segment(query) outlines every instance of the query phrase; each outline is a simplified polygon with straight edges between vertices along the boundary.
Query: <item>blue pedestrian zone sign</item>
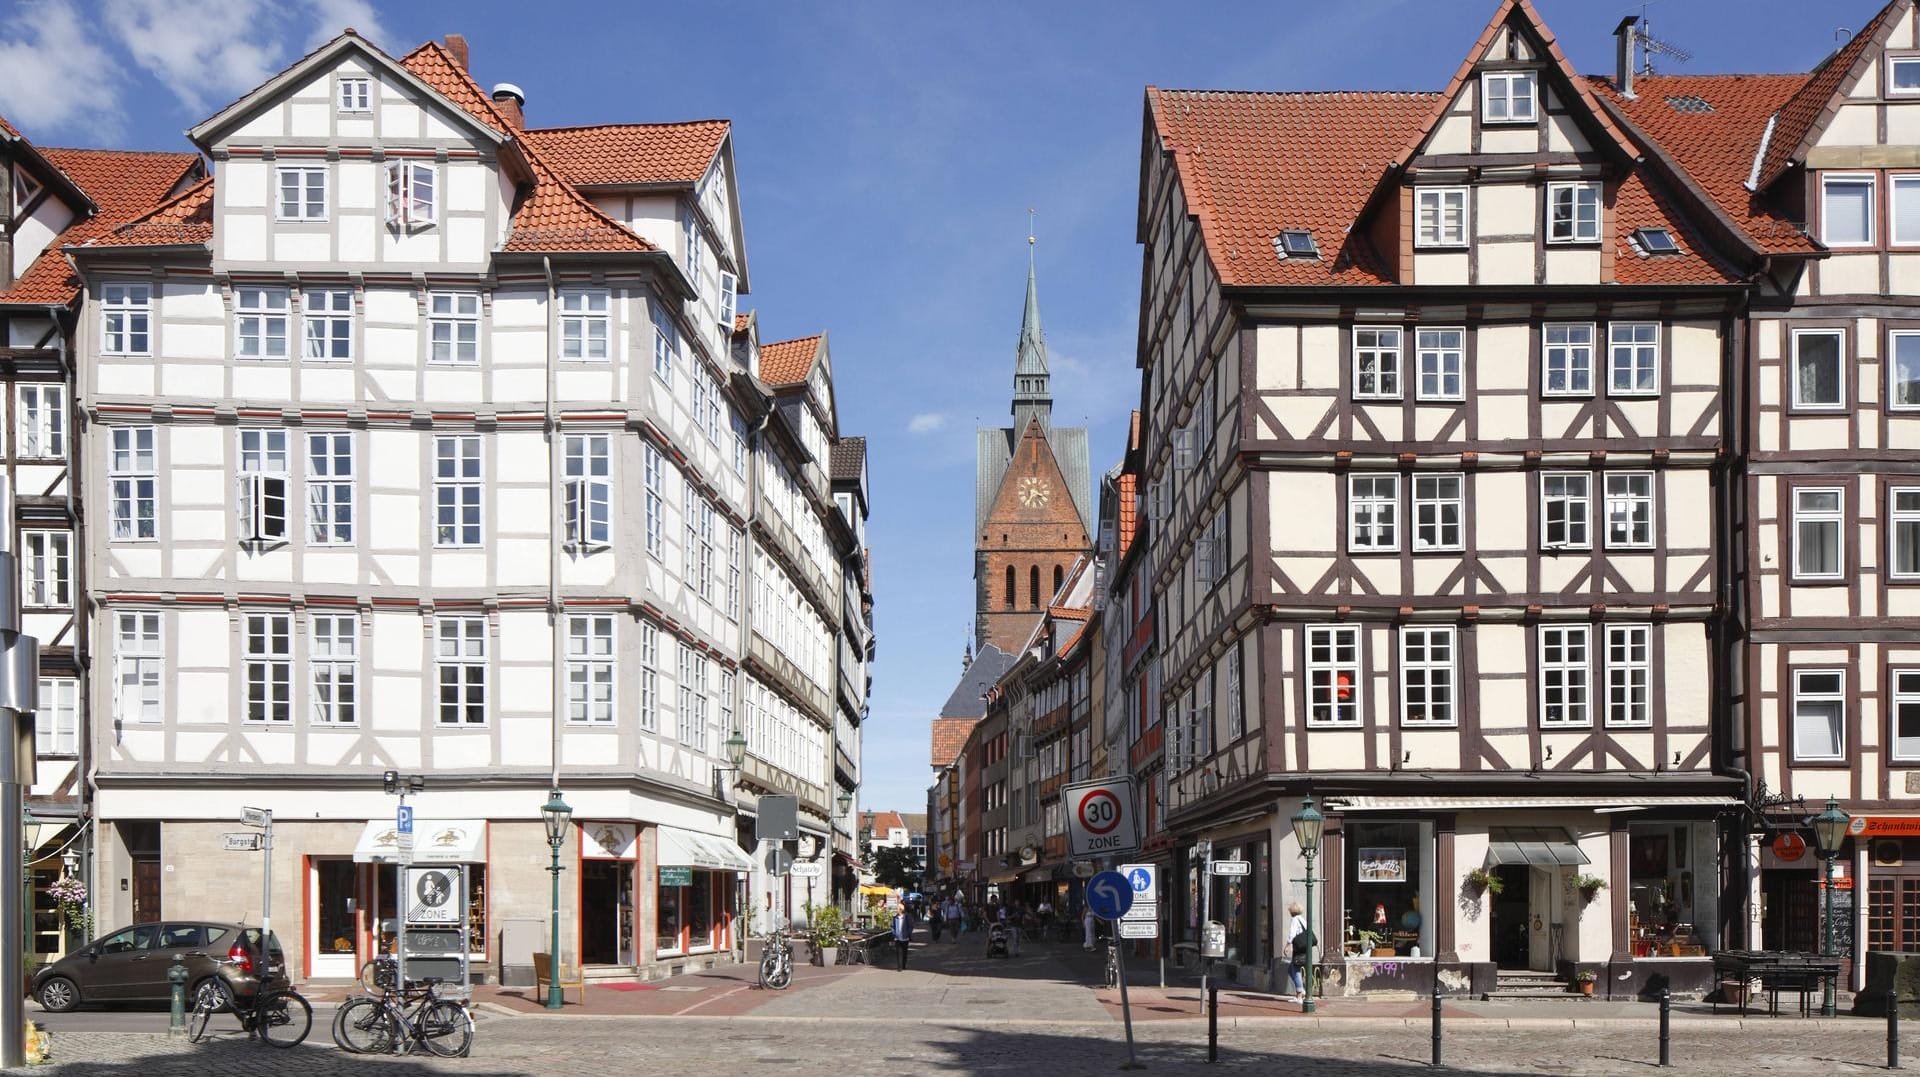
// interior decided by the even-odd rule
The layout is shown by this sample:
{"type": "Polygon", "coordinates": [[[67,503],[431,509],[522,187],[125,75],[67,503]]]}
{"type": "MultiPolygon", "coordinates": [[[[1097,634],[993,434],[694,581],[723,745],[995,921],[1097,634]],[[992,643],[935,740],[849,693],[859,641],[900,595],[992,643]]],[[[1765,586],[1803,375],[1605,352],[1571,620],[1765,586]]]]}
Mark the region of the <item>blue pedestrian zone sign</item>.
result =
{"type": "Polygon", "coordinates": [[[1126,914],[1134,900],[1133,886],[1129,879],[1118,872],[1109,870],[1098,873],[1086,884],[1086,897],[1088,906],[1095,915],[1105,920],[1116,921],[1126,914]]]}
{"type": "Polygon", "coordinates": [[[1151,873],[1143,867],[1135,866],[1127,877],[1132,890],[1136,895],[1150,892],[1153,887],[1153,879],[1151,873]]]}

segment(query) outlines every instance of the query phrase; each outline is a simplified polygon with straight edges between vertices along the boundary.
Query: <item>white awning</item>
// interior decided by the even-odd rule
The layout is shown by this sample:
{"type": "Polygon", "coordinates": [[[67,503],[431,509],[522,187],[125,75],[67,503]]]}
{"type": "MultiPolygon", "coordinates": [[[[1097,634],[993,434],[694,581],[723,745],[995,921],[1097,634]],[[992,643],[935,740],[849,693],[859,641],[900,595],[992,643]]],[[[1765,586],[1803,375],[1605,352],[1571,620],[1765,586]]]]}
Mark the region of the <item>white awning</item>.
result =
{"type": "Polygon", "coordinates": [[[1488,863],[1499,865],[1527,864],[1548,867],[1584,865],[1591,862],[1565,829],[1556,827],[1491,827],[1489,831],[1488,863]]]}
{"type": "Polygon", "coordinates": [[[753,861],[733,840],[665,825],[657,825],[658,838],[657,867],[686,867],[722,871],[751,872],[754,867],[753,861]]]}
{"type": "MultiPolygon", "coordinates": [[[[414,846],[412,859],[413,863],[485,863],[485,852],[486,822],[482,820],[438,820],[416,819],[414,823],[414,846]]],[[[393,819],[368,820],[354,851],[353,861],[363,863],[396,863],[399,857],[399,836],[393,819]]]]}
{"type": "Polygon", "coordinates": [[[1734,806],[1739,802],[1730,797],[1707,795],[1583,796],[1334,796],[1326,797],[1326,805],[1345,811],[1461,811],[1511,809],[1534,810],[1573,809],[1599,809],[1611,812],[1666,808],[1734,806]]]}

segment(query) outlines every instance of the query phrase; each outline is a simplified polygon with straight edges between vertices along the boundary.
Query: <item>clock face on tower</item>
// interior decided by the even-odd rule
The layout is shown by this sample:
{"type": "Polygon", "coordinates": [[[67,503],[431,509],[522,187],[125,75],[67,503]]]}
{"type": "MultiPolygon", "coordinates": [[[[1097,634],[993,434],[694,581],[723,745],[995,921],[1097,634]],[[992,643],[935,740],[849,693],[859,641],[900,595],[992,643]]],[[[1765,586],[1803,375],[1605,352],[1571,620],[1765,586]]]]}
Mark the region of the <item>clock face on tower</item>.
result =
{"type": "Polygon", "coordinates": [[[1030,508],[1045,507],[1050,494],[1038,477],[1027,477],[1022,480],[1019,489],[1019,496],[1023,506],[1030,508]]]}

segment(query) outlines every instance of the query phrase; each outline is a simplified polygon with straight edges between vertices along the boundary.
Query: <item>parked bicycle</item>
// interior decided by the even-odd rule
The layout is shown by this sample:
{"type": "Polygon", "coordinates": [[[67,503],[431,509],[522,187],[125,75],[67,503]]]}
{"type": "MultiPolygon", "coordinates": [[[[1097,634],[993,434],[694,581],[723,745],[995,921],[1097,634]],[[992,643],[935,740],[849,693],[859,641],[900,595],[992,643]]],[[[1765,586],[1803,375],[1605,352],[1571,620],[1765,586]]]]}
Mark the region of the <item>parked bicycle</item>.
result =
{"type": "Polygon", "coordinates": [[[783,932],[774,931],[769,933],[760,963],[760,982],[763,987],[774,990],[783,990],[791,984],[793,966],[793,954],[791,945],[783,932]]]}
{"type": "Polygon", "coordinates": [[[410,984],[404,993],[390,987],[391,979],[377,989],[379,993],[352,997],[336,1013],[331,1033],[337,1045],[349,1053],[374,1054],[393,1053],[406,1054],[421,1046],[429,1053],[444,1057],[463,1057],[470,1051],[474,1029],[473,1015],[463,1001],[439,996],[437,988],[444,981],[430,977],[410,984]]]}
{"type": "Polygon", "coordinates": [[[1104,983],[1106,987],[1111,988],[1117,986],[1119,979],[1118,946],[1110,942],[1106,948],[1106,962],[1104,983]]]}
{"type": "Polygon", "coordinates": [[[213,1016],[221,1012],[233,1012],[239,1020],[242,1029],[265,1045],[283,1049],[295,1047],[311,1032],[312,1006],[292,988],[260,991],[254,996],[250,1005],[238,1005],[231,991],[221,979],[209,979],[201,984],[195,993],[188,1024],[190,1042],[200,1043],[207,1035],[213,1016]]]}

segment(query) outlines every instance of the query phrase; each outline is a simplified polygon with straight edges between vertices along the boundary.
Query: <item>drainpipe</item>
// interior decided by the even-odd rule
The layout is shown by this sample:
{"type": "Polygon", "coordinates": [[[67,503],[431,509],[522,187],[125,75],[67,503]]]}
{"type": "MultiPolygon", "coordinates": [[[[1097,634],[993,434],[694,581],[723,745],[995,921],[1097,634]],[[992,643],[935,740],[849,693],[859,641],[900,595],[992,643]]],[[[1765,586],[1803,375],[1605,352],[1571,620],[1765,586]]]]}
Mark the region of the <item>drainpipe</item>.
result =
{"type": "Polygon", "coordinates": [[[564,525],[561,490],[560,441],[557,410],[557,286],[549,257],[543,256],[542,264],[546,282],[547,335],[545,353],[545,422],[549,454],[549,573],[548,596],[551,625],[550,644],[553,675],[550,762],[550,788],[558,791],[565,680],[562,675],[564,619],[560,604],[558,576],[560,568],[560,531],[564,525]]]}

